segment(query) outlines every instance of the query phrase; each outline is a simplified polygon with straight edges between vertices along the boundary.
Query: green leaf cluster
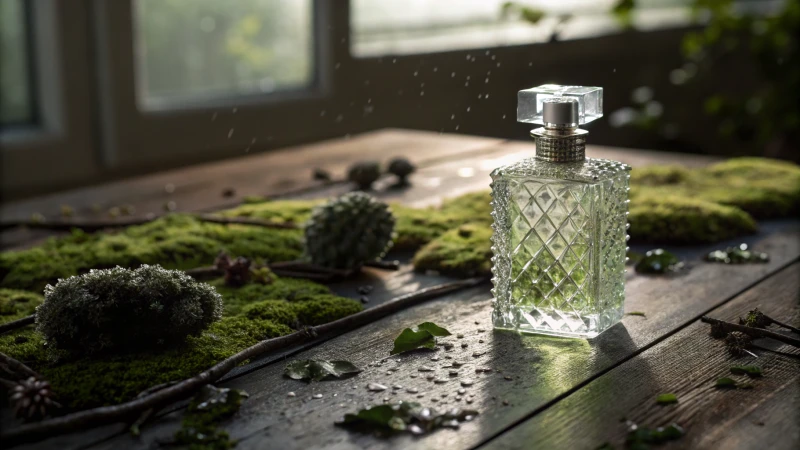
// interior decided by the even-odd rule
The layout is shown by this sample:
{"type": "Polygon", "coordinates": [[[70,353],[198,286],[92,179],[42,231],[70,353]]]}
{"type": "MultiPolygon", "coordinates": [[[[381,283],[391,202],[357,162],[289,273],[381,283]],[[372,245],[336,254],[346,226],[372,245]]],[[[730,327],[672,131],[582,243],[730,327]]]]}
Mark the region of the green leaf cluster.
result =
{"type": "Polygon", "coordinates": [[[415,402],[399,402],[393,405],[385,404],[363,409],[354,414],[346,414],[342,420],[336,423],[338,425],[367,432],[375,432],[381,434],[387,434],[397,432],[409,432],[415,435],[422,435],[440,428],[458,428],[461,422],[470,421],[479,413],[475,410],[454,408],[444,412],[440,412],[432,408],[426,408],[415,402]]]}
{"type": "Polygon", "coordinates": [[[436,337],[448,336],[452,334],[446,329],[431,322],[425,322],[415,327],[404,329],[399,336],[395,339],[393,348],[390,354],[396,354],[422,348],[430,349],[434,349],[436,345],[436,337]]]}
{"type": "Polygon", "coordinates": [[[299,360],[293,361],[286,365],[284,371],[284,375],[295,380],[320,381],[329,377],[339,378],[362,371],[349,361],[339,360],[316,360],[310,359],[308,360],[299,360]]]}

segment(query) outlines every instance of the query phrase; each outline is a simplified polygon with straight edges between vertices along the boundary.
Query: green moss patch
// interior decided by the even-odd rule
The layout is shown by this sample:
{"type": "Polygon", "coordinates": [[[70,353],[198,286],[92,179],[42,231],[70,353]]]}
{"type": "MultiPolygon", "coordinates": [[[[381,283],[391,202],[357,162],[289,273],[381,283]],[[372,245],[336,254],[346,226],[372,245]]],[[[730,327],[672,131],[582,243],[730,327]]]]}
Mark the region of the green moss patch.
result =
{"type": "Polygon", "coordinates": [[[492,230],[488,225],[478,224],[466,224],[452,230],[433,240],[418,251],[413,260],[415,269],[419,271],[433,270],[446,275],[461,276],[488,275],[491,269],[490,259],[492,255],[490,240],[492,230]]]}
{"type": "MultiPolygon", "coordinates": [[[[360,302],[333,295],[327,287],[310,281],[278,278],[272,285],[249,284],[239,288],[223,287],[221,279],[210,282],[217,287],[226,306],[226,316],[197,336],[189,336],[181,346],[154,351],[118,354],[72,359],[53,352],[45,346],[42,336],[30,326],[0,336],[0,352],[8,354],[28,364],[50,381],[60,401],[71,409],[81,409],[126,401],[149,387],[170,381],[185,379],[263,339],[285,335],[303,327],[319,325],[362,310],[360,302]]],[[[43,300],[40,295],[8,289],[0,289],[0,307],[7,314],[0,314],[0,324],[31,314],[43,300]]]]}
{"type": "Polygon", "coordinates": [[[302,255],[301,231],[268,228],[244,225],[229,225],[201,222],[188,215],[174,214],[143,225],[133,226],[115,233],[99,233],[89,234],[77,231],[66,237],[50,239],[41,245],[27,250],[0,253],[0,286],[37,291],[41,291],[46,284],[56,282],[58,278],[64,278],[85,272],[92,268],[108,268],[118,266],[133,268],[143,264],[158,264],[169,269],[184,269],[211,264],[222,248],[233,255],[264,259],[270,261],[282,261],[296,259],[302,255]]]}
{"type": "Polygon", "coordinates": [[[754,233],[757,227],[755,221],[745,212],[737,208],[718,204],[702,200],[675,196],[660,196],[640,196],[631,201],[629,218],[631,240],[635,242],[669,243],[678,244],[711,243],[735,237],[754,233]]]}

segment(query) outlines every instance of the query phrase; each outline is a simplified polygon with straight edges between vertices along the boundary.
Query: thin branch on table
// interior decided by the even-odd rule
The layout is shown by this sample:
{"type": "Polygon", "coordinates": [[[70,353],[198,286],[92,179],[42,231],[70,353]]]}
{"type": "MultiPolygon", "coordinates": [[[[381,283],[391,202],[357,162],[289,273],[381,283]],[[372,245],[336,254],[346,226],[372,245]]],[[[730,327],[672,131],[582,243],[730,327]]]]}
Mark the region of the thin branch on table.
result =
{"type": "Polygon", "coordinates": [[[0,325],[0,334],[35,323],[35,314],[23,318],[5,323],[0,325]]]}
{"type": "Polygon", "coordinates": [[[800,340],[792,337],[760,328],[755,328],[723,321],[705,316],[702,316],[700,320],[705,323],[720,327],[721,330],[729,333],[735,331],[743,333],[755,338],[771,338],[793,346],[800,348],[800,340]]]}
{"type": "Polygon", "coordinates": [[[458,290],[479,285],[489,279],[480,277],[441,284],[399,297],[380,305],[323,325],[298,331],[291,334],[262,341],[222,361],[205,371],[193,377],[122,404],[96,408],[21,426],[0,432],[0,440],[9,446],[42,440],[58,434],[137,418],[147,410],[161,408],[173,402],[187,398],[203,386],[214,382],[245,361],[272,351],[296,345],[320,337],[334,337],[370,323],[399,311],[458,290]]]}
{"type": "Polygon", "coordinates": [[[11,370],[23,375],[22,378],[34,377],[38,379],[42,379],[40,375],[32,369],[23,363],[1,352],[0,353],[0,363],[7,367],[11,370]]]}
{"type": "MultiPolygon", "coordinates": [[[[89,232],[99,231],[104,229],[125,227],[149,223],[164,216],[164,214],[144,217],[134,217],[110,219],[49,219],[42,221],[8,221],[0,223],[0,231],[17,227],[25,227],[35,229],[43,229],[59,231],[69,231],[76,228],[89,232]]],[[[276,222],[267,220],[244,217],[227,217],[211,214],[193,214],[199,221],[223,224],[239,224],[281,229],[296,229],[300,227],[296,224],[291,222],[276,222]]]]}

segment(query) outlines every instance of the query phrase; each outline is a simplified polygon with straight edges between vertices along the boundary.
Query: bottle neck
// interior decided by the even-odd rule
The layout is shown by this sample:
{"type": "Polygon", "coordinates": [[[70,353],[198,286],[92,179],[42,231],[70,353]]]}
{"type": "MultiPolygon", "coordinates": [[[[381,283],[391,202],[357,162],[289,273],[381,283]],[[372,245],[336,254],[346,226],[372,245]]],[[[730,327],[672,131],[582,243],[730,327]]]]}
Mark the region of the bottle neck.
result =
{"type": "Polygon", "coordinates": [[[585,148],[588,131],[578,128],[577,124],[567,125],[562,125],[546,124],[545,127],[535,129],[531,131],[531,136],[534,138],[536,146],[536,159],[545,161],[556,162],[572,162],[583,161],[585,158],[585,148]]]}

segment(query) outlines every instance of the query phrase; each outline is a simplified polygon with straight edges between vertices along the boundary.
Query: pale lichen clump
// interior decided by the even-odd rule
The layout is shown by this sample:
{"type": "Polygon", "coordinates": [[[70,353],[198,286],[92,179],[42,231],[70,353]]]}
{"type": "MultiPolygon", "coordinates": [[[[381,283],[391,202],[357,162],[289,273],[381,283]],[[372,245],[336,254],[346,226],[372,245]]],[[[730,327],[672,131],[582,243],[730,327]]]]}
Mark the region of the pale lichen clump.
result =
{"type": "Polygon", "coordinates": [[[52,348],[82,355],[105,351],[122,351],[151,349],[182,342],[189,336],[198,335],[212,323],[222,317],[222,298],[211,285],[198,282],[181,271],[164,269],[159,266],[144,265],[134,270],[118,267],[112,269],[92,270],[87,274],[67,278],[45,288],[45,300],[36,310],[36,327],[52,348]]]}

